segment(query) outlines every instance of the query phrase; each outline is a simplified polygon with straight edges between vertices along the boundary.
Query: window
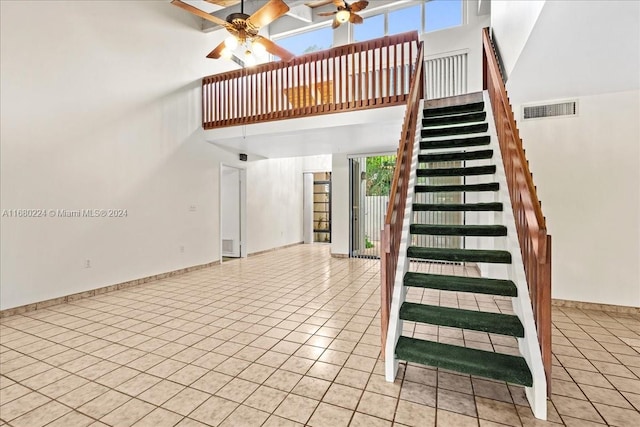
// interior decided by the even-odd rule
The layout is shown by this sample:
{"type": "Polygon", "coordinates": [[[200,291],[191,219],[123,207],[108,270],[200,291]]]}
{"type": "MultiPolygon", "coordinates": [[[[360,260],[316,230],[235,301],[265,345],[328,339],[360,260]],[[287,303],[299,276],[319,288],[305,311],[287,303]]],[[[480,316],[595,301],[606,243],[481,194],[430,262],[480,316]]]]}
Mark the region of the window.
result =
{"type": "Polygon", "coordinates": [[[462,0],[432,0],[425,3],[425,32],[429,32],[451,27],[462,25],[463,20],[462,5],[462,0]]]}
{"type": "Polygon", "coordinates": [[[422,5],[418,4],[418,5],[393,11],[388,13],[388,33],[389,35],[401,33],[414,30],[421,32],[422,28],[421,9],[422,5]]]}
{"type": "Polygon", "coordinates": [[[384,23],[385,15],[381,14],[364,19],[364,22],[353,26],[354,30],[354,41],[356,42],[373,39],[385,36],[385,27],[384,23]]]}
{"type": "Polygon", "coordinates": [[[288,50],[297,56],[312,52],[328,49],[333,46],[333,30],[329,27],[327,27],[318,29],[278,39],[277,44],[288,50]]]}

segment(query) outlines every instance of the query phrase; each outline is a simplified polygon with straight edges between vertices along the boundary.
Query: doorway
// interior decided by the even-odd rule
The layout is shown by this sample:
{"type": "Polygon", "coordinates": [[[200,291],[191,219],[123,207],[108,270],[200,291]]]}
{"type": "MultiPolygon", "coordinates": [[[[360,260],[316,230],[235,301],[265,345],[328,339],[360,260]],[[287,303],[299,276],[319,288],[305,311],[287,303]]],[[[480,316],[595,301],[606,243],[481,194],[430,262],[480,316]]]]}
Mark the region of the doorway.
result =
{"type": "Polygon", "coordinates": [[[246,256],[246,229],[245,225],[246,221],[245,209],[246,203],[245,199],[246,189],[246,170],[222,164],[220,168],[220,250],[222,261],[246,256]]]}
{"type": "Polygon", "coordinates": [[[371,156],[355,157],[351,158],[349,163],[350,177],[350,204],[351,208],[350,229],[350,256],[361,258],[380,258],[381,233],[387,209],[390,191],[396,160],[396,155],[369,155],[371,156]]]}

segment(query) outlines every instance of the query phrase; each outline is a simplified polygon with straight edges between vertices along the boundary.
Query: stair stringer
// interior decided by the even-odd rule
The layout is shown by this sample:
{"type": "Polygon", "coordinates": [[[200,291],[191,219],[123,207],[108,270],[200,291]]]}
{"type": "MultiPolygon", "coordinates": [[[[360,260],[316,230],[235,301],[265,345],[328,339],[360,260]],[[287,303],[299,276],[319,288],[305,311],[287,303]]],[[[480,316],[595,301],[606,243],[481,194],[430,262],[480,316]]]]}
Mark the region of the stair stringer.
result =
{"type": "Polygon", "coordinates": [[[547,382],[530,297],[516,228],[516,224],[509,193],[504,166],[501,153],[490,99],[486,90],[483,93],[489,126],[488,132],[491,138],[490,146],[494,151],[494,162],[496,166],[496,172],[494,176],[500,187],[497,197],[504,207],[503,211],[495,213],[496,223],[500,223],[507,227],[507,236],[494,241],[497,247],[504,245],[503,249],[509,251],[512,256],[512,263],[506,266],[507,279],[512,280],[516,285],[519,296],[512,298],[513,309],[525,328],[525,338],[518,338],[519,349],[531,372],[533,380],[533,386],[524,388],[533,413],[536,418],[543,420],[547,420],[547,382]]]}
{"type": "Polygon", "coordinates": [[[405,210],[403,218],[403,224],[401,242],[399,248],[399,257],[397,266],[389,316],[389,322],[385,350],[385,379],[389,382],[394,382],[397,375],[398,367],[398,360],[395,355],[395,350],[398,340],[402,333],[403,321],[399,318],[400,308],[405,300],[408,289],[404,285],[404,276],[409,270],[409,259],[407,252],[410,245],[411,235],[409,231],[412,220],[412,209],[415,193],[414,188],[417,181],[418,155],[420,151],[420,144],[421,118],[425,100],[421,100],[419,108],[420,114],[418,118],[414,136],[414,147],[412,155],[410,173],[405,210]]]}

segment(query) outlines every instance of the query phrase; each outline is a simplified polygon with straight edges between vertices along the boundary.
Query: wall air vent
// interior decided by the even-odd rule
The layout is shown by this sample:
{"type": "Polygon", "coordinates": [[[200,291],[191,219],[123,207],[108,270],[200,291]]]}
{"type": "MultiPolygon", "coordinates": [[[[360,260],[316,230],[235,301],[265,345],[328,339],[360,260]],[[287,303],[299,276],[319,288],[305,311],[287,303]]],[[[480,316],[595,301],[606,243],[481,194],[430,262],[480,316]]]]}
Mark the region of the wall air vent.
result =
{"type": "Polygon", "coordinates": [[[566,102],[560,102],[543,104],[523,106],[522,114],[523,120],[539,119],[544,118],[566,116],[576,116],[578,112],[578,105],[577,101],[568,101],[566,102]]]}

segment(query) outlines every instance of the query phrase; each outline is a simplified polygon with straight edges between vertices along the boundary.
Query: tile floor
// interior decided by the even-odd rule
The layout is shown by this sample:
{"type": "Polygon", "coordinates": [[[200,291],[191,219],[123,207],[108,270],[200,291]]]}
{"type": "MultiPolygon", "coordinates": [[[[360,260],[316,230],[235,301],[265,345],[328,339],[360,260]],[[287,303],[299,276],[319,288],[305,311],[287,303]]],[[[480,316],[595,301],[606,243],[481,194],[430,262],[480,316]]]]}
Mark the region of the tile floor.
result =
{"type": "MultiPolygon", "coordinates": [[[[533,419],[521,387],[403,363],[396,383],[385,383],[379,354],[378,261],[330,258],[327,245],[293,247],[135,287],[3,319],[0,326],[0,426],[32,427],[47,426],[254,426],[473,426],[595,425],[640,426],[640,317],[571,309],[554,309],[554,379],[548,424],[533,419]]],[[[406,325],[406,332],[431,339],[503,351],[514,351],[513,340],[447,328],[406,325]]],[[[410,293],[411,299],[475,309],[509,311],[509,300],[428,291],[410,293]]],[[[431,271],[450,267],[428,266],[431,271]]]]}

